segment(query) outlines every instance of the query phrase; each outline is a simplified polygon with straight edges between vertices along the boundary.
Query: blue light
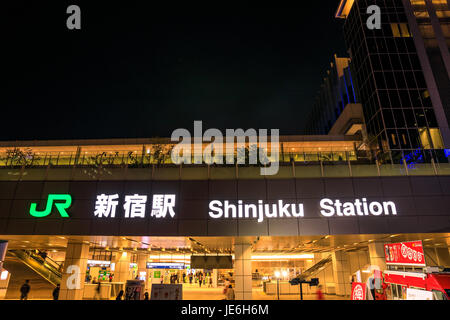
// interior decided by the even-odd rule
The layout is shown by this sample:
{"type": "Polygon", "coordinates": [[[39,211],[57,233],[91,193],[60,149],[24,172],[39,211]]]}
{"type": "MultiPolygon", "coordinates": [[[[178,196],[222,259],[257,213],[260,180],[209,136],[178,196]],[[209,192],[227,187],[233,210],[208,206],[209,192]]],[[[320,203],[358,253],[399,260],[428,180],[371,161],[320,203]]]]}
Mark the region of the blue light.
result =
{"type": "Polygon", "coordinates": [[[352,78],[351,72],[350,68],[348,69],[351,83],[353,96],[354,98],[354,103],[358,102],[356,100],[355,91],[352,78]]]}
{"type": "Polygon", "coordinates": [[[345,71],[344,70],[343,74],[345,89],[347,94],[347,98],[349,103],[351,102],[350,100],[350,96],[348,91],[346,79],[345,75],[345,71]]]}
{"type": "Polygon", "coordinates": [[[446,157],[450,157],[450,149],[444,149],[444,152],[446,157]]]}

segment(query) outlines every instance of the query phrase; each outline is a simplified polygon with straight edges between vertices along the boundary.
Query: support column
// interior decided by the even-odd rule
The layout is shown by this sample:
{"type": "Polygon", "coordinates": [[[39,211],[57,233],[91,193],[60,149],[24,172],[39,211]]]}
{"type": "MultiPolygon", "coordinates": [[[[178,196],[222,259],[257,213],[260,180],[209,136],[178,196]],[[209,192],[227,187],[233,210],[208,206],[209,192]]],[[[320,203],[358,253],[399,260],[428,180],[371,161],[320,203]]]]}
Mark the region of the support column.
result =
{"type": "Polygon", "coordinates": [[[144,273],[145,271],[145,288],[147,289],[149,285],[148,284],[148,274],[146,265],[148,258],[148,254],[139,253],[137,258],[138,276],[141,277],[141,273],[144,273]]]}
{"type": "Polygon", "coordinates": [[[3,268],[3,263],[5,259],[6,253],[7,251],[8,241],[0,240],[0,274],[3,268]]]}
{"type": "Polygon", "coordinates": [[[245,243],[236,243],[234,252],[235,254],[234,269],[235,289],[235,300],[252,300],[252,269],[251,252],[252,254],[251,244],[245,243]]]}
{"type": "Polygon", "coordinates": [[[333,275],[335,283],[336,295],[341,296],[351,295],[350,278],[351,273],[350,270],[350,265],[349,258],[347,253],[342,251],[336,251],[332,253],[333,275]]]}
{"type": "Polygon", "coordinates": [[[2,275],[2,278],[0,278],[0,300],[4,299],[5,298],[9,283],[10,278],[10,274],[9,273],[5,273],[6,277],[2,274],[3,270],[7,272],[7,270],[3,269],[3,262],[4,262],[7,250],[8,242],[6,241],[0,240],[0,275],[2,275]]]}
{"type": "Polygon", "coordinates": [[[84,289],[85,277],[87,266],[87,261],[89,257],[89,244],[83,243],[69,242],[67,246],[60,289],[59,300],[82,300],[84,289]]]}
{"type": "Polygon", "coordinates": [[[119,252],[116,258],[114,274],[114,281],[117,282],[121,282],[126,283],[127,280],[129,280],[130,257],[130,255],[131,254],[124,251],[123,252],[119,252]]]}
{"type": "Polygon", "coordinates": [[[375,242],[369,243],[368,248],[369,248],[369,252],[370,264],[373,266],[377,266],[379,267],[381,271],[386,270],[385,255],[384,246],[385,242],[381,242],[377,241],[375,242]]]}

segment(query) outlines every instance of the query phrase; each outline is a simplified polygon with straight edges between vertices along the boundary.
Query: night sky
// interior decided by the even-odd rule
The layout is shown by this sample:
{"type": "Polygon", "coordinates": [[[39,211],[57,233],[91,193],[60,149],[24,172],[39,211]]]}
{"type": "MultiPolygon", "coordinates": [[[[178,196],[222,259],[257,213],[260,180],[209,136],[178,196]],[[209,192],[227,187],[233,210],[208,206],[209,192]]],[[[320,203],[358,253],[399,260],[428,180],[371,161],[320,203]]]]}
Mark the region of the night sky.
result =
{"type": "Polygon", "coordinates": [[[334,53],[345,55],[341,21],[333,19],[339,0],[323,1],[299,1],[246,5],[241,2],[183,2],[197,4],[180,6],[178,2],[163,1],[164,6],[155,6],[156,1],[122,1],[121,3],[96,1],[14,1],[2,5],[1,70],[2,79],[0,140],[160,137],[169,137],[175,128],[186,128],[193,132],[193,120],[203,120],[204,128],[279,128],[282,134],[299,134],[334,53]],[[66,26],[66,9],[69,4],[78,4],[81,8],[81,30],[68,30],[66,26]]]}

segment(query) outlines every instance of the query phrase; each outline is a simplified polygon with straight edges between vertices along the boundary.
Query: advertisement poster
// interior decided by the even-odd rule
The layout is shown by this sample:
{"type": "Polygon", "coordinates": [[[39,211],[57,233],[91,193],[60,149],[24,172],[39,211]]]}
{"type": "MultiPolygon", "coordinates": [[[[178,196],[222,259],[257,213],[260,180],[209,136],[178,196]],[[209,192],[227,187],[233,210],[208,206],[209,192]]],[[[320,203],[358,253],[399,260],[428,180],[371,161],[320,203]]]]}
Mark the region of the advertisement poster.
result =
{"type": "Polygon", "coordinates": [[[351,300],[365,300],[366,298],[365,294],[366,290],[366,285],[363,283],[353,282],[352,285],[352,289],[351,300]]]}
{"type": "Polygon", "coordinates": [[[144,294],[143,291],[145,287],[145,285],[144,281],[140,280],[127,280],[126,284],[125,293],[125,300],[140,300],[142,299],[144,294]]]}
{"type": "Polygon", "coordinates": [[[407,242],[384,244],[385,254],[385,258],[386,264],[391,265],[398,265],[421,266],[426,266],[422,241],[413,241],[407,242]]]}
{"type": "Polygon", "coordinates": [[[152,284],[151,291],[151,300],[182,300],[182,284],[152,284]]]}

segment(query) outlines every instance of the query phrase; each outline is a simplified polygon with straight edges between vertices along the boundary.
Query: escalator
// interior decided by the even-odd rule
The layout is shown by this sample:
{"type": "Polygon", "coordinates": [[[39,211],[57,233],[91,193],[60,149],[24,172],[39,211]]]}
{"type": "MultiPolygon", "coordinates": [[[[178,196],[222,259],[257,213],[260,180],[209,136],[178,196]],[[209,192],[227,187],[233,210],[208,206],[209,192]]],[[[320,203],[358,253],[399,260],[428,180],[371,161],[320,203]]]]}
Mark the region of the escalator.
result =
{"type": "Polygon", "coordinates": [[[321,260],[317,263],[303,272],[303,273],[296,277],[300,280],[305,280],[312,277],[320,271],[324,269],[326,267],[331,263],[332,263],[332,258],[330,254],[328,257],[321,260]]]}
{"type": "Polygon", "coordinates": [[[9,250],[8,254],[14,257],[20,261],[53,285],[54,286],[61,283],[62,273],[62,266],[48,257],[45,259],[38,254],[34,251],[30,250],[9,250]]]}

